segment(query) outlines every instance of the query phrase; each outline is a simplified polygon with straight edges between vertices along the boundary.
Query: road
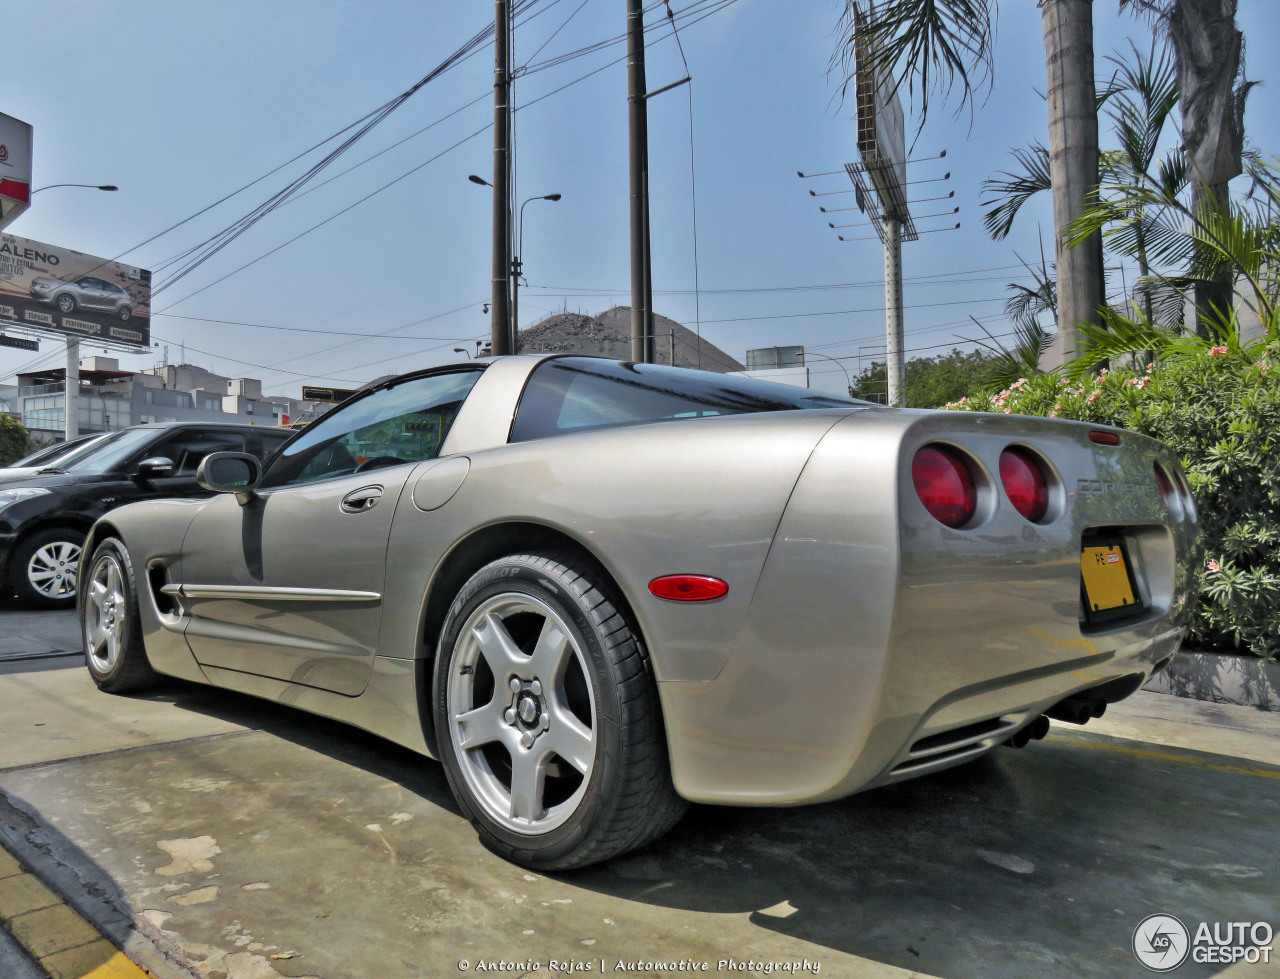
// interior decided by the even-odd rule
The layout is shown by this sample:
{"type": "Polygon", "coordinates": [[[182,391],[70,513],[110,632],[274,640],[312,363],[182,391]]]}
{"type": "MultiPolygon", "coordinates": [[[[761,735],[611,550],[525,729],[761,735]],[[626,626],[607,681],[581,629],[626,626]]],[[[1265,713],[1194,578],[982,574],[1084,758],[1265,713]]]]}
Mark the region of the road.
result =
{"type": "MultiPolygon", "coordinates": [[[[786,811],[696,807],[667,839],[631,857],[569,875],[533,875],[488,853],[458,814],[438,765],[367,734],[283,706],[183,683],[171,683],[142,698],[99,694],[74,656],[44,654],[75,648],[74,616],[6,609],[0,617],[0,841],[158,977],[392,979],[455,974],[502,962],[513,975],[556,975],[552,961],[612,973],[620,962],[657,976],[656,962],[707,964],[709,974],[734,975],[724,963],[806,963],[825,976],[906,977],[1140,976],[1130,942],[1141,919],[1161,911],[1188,921],[1279,921],[1280,715],[1141,692],[1082,730],[1056,724],[1047,740],[1022,750],[1003,749],[962,768],[821,806],[786,811]]],[[[1207,965],[1188,962],[1175,975],[1277,976],[1280,965],[1207,965]]]]}

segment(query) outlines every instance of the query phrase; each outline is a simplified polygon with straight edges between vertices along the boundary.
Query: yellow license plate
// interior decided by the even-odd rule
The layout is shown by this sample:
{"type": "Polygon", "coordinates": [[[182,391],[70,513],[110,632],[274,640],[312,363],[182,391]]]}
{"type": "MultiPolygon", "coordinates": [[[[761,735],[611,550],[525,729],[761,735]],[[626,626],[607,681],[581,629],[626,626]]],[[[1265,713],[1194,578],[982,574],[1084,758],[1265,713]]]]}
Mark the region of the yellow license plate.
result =
{"type": "Polygon", "coordinates": [[[1119,544],[1083,547],[1081,554],[1081,569],[1087,603],[1092,612],[1100,612],[1137,604],[1124,553],[1119,544]]]}

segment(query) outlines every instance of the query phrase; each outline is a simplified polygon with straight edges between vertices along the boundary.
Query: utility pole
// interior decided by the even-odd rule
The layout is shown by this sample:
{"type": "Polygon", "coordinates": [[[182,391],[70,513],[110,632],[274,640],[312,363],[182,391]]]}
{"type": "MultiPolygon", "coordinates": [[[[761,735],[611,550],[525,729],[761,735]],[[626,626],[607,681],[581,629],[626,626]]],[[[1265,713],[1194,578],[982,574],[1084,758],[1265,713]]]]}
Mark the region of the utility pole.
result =
{"type": "Polygon", "coordinates": [[[902,258],[900,217],[886,215],[883,225],[884,229],[883,245],[884,249],[886,326],[886,355],[887,405],[900,407],[902,392],[902,376],[904,371],[902,258]]]}
{"type": "Polygon", "coordinates": [[[495,0],[494,135],[492,195],[493,207],[491,305],[491,350],[494,357],[513,353],[509,299],[512,268],[510,220],[510,0],[495,0]]]}
{"type": "Polygon", "coordinates": [[[629,121],[631,267],[631,358],[633,362],[652,363],[654,358],[654,331],[650,250],[648,180],[647,98],[643,19],[643,0],[627,0],[628,99],[629,121]]]}
{"type": "Polygon", "coordinates": [[[69,335],[66,340],[66,365],[64,389],[64,438],[68,440],[78,437],[79,353],[79,339],[69,335]]]}

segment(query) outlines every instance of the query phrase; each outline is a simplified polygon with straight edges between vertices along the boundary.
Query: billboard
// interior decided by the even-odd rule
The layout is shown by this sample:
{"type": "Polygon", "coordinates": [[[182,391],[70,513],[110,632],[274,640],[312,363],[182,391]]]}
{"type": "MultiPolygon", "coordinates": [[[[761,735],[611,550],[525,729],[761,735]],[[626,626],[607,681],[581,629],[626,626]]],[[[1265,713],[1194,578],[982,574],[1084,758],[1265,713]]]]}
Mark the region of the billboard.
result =
{"type": "Polygon", "coordinates": [[[10,324],[38,332],[77,336],[103,343],[150,346],[151,275],[150,271],[0,232],[0,329],[10,324]]]}
{"type": "Polygon", "coordinates": [[[857,145],[866,171],[871,177],[886,215],[895,216],[905,211],[906,162],[905,121],[895,82],[891,75],[883,76],[875,70],[876,60],[864,37],[865,16],[860,7],[854,7],[859,37],[855,51],[856,81],[857,145]]]}
{"type": "Polygon", "coordinates": [[[4,227],[27,209],[30,203],[32,164],[32,129],[30,125],[0,112],[0,228],[4,227]]]}

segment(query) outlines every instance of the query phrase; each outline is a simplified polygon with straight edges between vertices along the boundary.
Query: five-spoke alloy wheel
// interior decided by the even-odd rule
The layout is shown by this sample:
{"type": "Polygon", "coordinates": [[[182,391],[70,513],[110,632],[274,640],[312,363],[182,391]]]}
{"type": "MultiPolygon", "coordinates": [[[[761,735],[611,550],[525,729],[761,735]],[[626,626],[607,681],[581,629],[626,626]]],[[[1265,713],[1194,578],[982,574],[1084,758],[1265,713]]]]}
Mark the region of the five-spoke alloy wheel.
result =
{"type": "Polygon", "coordinates": [[[438,747],[454,795],[486,845],[507,858],[545,871],[585,866],[641,846],[670,829],[686,807],[673,790],[653,673],[627,609],[599,568],[568,555],[521,554],[500,558],[477,571],[455,597],[443,624],[437,654],[433,699],[438,747]]]}
{"type": "Polygon", "coordinates": [[[147,659],[141,634],[134,571],[127,550],[121,541],[108,537],[95,547],[84,583],[84,593],[79,605],[80,626],[87,668],[94,682],[103,690],[114,693],[124,693],[150,686],[157,678],[147,659]]]}
{"type": "Polygon", "coordinates": [[[494,820],[516,834],[531,835],[551,831],[570,817],[584,796],[596,757],[595,708],[583,653],[569,626],[554,609],[539,599],[518,593],[501,593],[481,603],[468,617],[455,648],[448,693],[451,741],[459,748],[459,768],[470,789],[494,820]]]}

